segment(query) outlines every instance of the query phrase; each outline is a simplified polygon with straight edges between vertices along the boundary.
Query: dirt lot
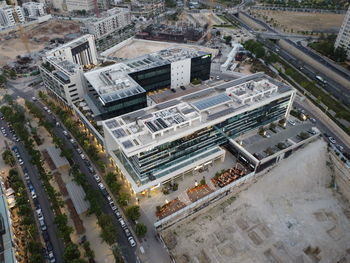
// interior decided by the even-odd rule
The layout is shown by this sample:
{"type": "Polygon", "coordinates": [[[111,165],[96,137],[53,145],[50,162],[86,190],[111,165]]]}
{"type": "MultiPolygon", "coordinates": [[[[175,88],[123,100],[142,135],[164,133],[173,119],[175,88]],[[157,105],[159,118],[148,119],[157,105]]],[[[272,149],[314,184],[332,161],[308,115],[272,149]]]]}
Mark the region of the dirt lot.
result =
{"type": "Polygon", "coordinates": [[[316,13],[294,12],[281,11],[263,10],[254,10],[252,13],[255,15],[260,16],[260,18],[264,18],[265,21],[270,21],[271,24],[275,26],[279,29],[285,29],[288,31],[293,28],[293,32],[302,31],[313,31],[332,32],[336,33],[338,32],[344,18],[345,14],[326,14],[316,13]]]}
{"type": "MultiPolygon", "coordinates": [[[[190,23],[197,24],[203,26],[209,22],[209,17],[210,13],[189,13],[183,15],[183,19],[189,21],[190,23]]],[[[222,20],[222,19],[215,14],[212,14],[212,23],[215,25],[219,25],[226,22],[222,20]]]]}
{"type": "Polygon", "coordinates": [[[191,48],[194,49],[212,53],[212,54],[216,54],[218,50],[215,50],[202,46],[189,45],[170,42],[164,42],[144,40],[134,39],[132,42],[112,53],[108,55],[112,57],[127,58],[133,58],[147,54],[159,51],[166,48],[175,47],[191,48]]]}
{"type": "MultiPolygon", "coordinates": [[[[79,23],[72,21],[64,21],[50,20],[31,29],[27,29],[27,34],[29,41],[29,47],[31,51],[39,51],[45,47],[49,40],[56,38],[63,38],[66,34],[75,33],[79,33],[80,29],[79,23]]],[[[3,66],[7,62],[12,59],[13,59],[18,55],[26,53],[25,46],[20,40],[19,33],[16,33],[17,37],[8,40],[4,39],[4,35],[0,35],[0,66],[3,66]]]]}
{"type": "Polygon", "coordinates": [[[178,263],[194,262],[199,263],[255,262],[264,263],[300,262],[309,263],[328,262],[333,263],[350,262],[350,215],[349,204],[342,200],[339,195],[329,188],[331,171],[326,164],[328,159],[326,145],[323,141],[318,140],[297,152],[272,170],[236,198],[232,197],[203,214],[171,227],[162,233],[168,247],[178,263]]]}

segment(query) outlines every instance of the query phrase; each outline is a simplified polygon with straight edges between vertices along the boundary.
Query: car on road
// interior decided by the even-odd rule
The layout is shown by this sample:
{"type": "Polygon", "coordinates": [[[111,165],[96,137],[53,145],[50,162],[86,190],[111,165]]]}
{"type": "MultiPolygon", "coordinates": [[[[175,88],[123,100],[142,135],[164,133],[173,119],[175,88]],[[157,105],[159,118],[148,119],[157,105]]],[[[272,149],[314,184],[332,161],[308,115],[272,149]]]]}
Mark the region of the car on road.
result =
{"type": "Polygon", "coordinates": [[[65,130],[63,130],[63,134],[64,134],[66,138],[70,138],[70,137],[69,133],[65,130]]]}
{"type": "Polygon", "coordinates": [[[343,152],[344,151],[344,147],[338,144],[337,143],[336,147],[339,151],[343,152]]]}
{"type": "Polygon", "coordinates": [[[122,217],[122,216],[118,210],[117,210],[114,212],[117,218],[118,219],[122,217]]]}
{"type": "Polygon", "coordinates": [[[46,242],[50,240],[49,235],[47,231],[42,231],[42,235],[45,242],[46,240],[46,242]]]}
{"type": "Polygon", "coordinates": [[[34,190],[35,189],[31,190],[31,194],[33,199],[37,198],[37,196],[34,190]]]}
{"type": "Polygon", "coordinates": [[[86,158],[84,154],[80,154],[81,159],[85,160],[86,158]]]}
{"type": "Polygon", "coordinates": [[[333,144],[336,144],[336,140],[332,137],[328,137],[329,141],[333,144]]]}
{"type": "Polygon", "coordinates": [[[125,222],[123,218],[119,218],[118,220],[122,228],[123,228],[127,227],[125,222]]]}
{"type": "Polygon", "coordinates": [[[48,253],[48,258],[50,263],[55,263],[56,261],[56,259],[54,255],[53,251],[52,251],[48,253]]]}
{"type": "Polygon", "coordinates": [[[114,203],[113,201],[111,204],[110,202],[110,206],[112,210],[112,211],[116,211],[117,209],[117,208],[114,203]]]}
{"type": "Polygon", "coordinates": [[[93,175],[93,176],[96,182],[98,183],[102,182],[101,181],[100,177],[96,174],[93,175]]]}
{"type": "Polygon", "coordinates": [[[20,158],[19,157],[18,161],[20,165],[24,165],[24,163],[22,159],[20,158]]]}
{"type": "Polygon", "coordinates": [[[296,122],[292,120],[288,120],[288,123],[293,126],[297,125],[296,124],[296,122]]]}
{"type": "Polygon", "coordinates": [[[314,118],[310,118],[310,120],[312,123],[316,123],[316,119],[314,118]]]}
{"type": "Polygon", "coordinates": [[[77,152],[80,154],[82,154],[83,153],[81,149],[79,148],[77,148],[77,152]]]}
{"type": "Polygon", "coordinates": [[[28,172],[24,172],[24,177],[26,181],[29,181],[30,179],[28,172]]]}
{"type": "Polygon", "coordinates": [[[111,196],[109,195],[107,195],[106,198],[109,203],[109,204],[113,203],[113,200],[111,196]]]}
{"type": "Polygon", "coordinates": [[[48,109],[48,107],[44,106],[43,108],[46,112],[48,109]]]}
{"type": "Polygon", "coordinates": [[[92,166],[88,166],[88,169],[91,174],[94,174],[95,172],[94,168],[92,166]]]}
{"type": "Polygon", "coordinates": [[[101,190],[105,189],[105,185],[104,187],[103,183],[98,183],[98,185],[101,190]]]}
{"type": "Polygon", "coordinates": [[[125,227],[124,232],[126,236],[127,237],[131,236],[131,233],[129,229],[127,227],[126,229],[125,227]]]}
{"type": "Polygon", "coordinates": [[[41,208],[40,208],[36,210],[37,216],[38,216],[38,220],[43,220],[44,219],[41,208]]]}
{"type": "Polygon", "coordinates": [[[74,139],[70,139],[70,141],[73,145],[75,142],[75,140],[74,139]]]}
{"type": "Polygon", "coordinates": [[[316,131],[312,130],[308,130],[308,133],[312,134],[310,135],[315,135],[316,133],[316,131]]]}
{"type": "Polygon", "coordinates": [[[45,223],[44,219],[40,219],[42,220],[39,220],[39,224],[42,231],[48,230],[47,229],[47,227],[45,223]]]}
{"type": "Polygon", "coordinates": [[[58,126],[60,126],[60,123],[57,121],[55,125],[58,126]]]}
{"type": "Polygon", "coordinates": [[[133,237],[129,237],[128,240],[131,246],[131,247],[135,247],[136,245],[136,243],[133,237]]]}
{"type": "Polygon", "coordinates": [[[46,243],[46,248],[48,253],[51,253],[49,252],[53,251],[53,247],[50,241],[49,241],[47,242],[46,243]]]}
{"type": "Polygon", "coordinates": [[[37,98],[33,96],[32,99],[32,101],[37,101],[37,98]]]}
{"type": "Polygon", "coordinates": [[[218,76],[216,76],[216,80],[220,80],[220,77],[218,76]]]}

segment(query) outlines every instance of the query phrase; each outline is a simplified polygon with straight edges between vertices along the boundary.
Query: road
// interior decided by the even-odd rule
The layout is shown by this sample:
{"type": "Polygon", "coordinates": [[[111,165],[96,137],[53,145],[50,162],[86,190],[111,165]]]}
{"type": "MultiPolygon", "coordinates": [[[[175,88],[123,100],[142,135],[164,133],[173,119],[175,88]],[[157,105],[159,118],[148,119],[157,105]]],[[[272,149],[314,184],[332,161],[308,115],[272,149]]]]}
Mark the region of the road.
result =
{"type": "MultiPolygon", "coordinates": [[[[108,203],[106,199],[103,197],[104,202],[102,208],[104,213],[112,215],[115,220],[113,222],[117,227],[118,231],[118,235],[117,240],[118,244],[121,249],[126,262],[131,263],[137,262],[135,252],[136,249],[131,247],[127,239],[123,233],[123,231],[108,203]]],[[[81,172],[87,175],[87,179],[90,184],[94,187],[94,189],[99,191],[99,188],[95,180],[92,175],[89,171],[87,166],[73,146],[66,137],[62,133],[65,127],[61,125],[62,126],[54,126],[54,132],[62,141],[66,147],[73,150],[73,160],[80,168],[81,172]]],[[[31,100],[31,99],[35,94],[35,89],[23,89],[27,91],[24,92],[22,88],[23,86],[18,87],[18,86],[11,85],[14,92],[13,97],[21,97],[27,100],[31,100]]],[[[36,106],[40,107],[43,113],[48,120],[55,122],[53,114],[49,114],[43,109],[44,105],[37,101],[36,106]]],[[[44,195],[46,199],[46,194],[42,192],[41,195],[39,191],[40,197],[44,195]]],[[[41,186],[37,185],[40,190],[42,191],[41,186]]],[[[53,226],[52,221],[50,225],[53,226]]],[[[93,168],[97,171],[96,167],[93,168]]],[[[60,253],[61,256],[64,253],[60,253]]],[[[25,157],[28,158],[28,156],[25,157]]]]}
{"type": "MultiPolygon", "coordinates": [[[[40,181],[36,167],[32,165],[30,161],[31,159],[28,154],[25,148],[21,142],[14,142],[13,140],[13,145],[17,146],[22,159],[24,163],[23,167],[27,168],[28,172],[31,182],[34,187],[36,192],[37,198],[41,207],[44,218],[46,223],[47,229],[56,259],[58,263],[63,262],[62,255],[63,255],[64,247],[63,241],[58,237],[56,225],[54,223],[54,215],[51,209],[51,206],[46,193],[42,186],[41,181],[40,181]]],[[[8,136],[12,137],[10,133],[6,122],[0,119],[0,125],[6,128],[8,136]]],[[[30,191],[27,189],[30,197],[31,197],[30,191]]]]}

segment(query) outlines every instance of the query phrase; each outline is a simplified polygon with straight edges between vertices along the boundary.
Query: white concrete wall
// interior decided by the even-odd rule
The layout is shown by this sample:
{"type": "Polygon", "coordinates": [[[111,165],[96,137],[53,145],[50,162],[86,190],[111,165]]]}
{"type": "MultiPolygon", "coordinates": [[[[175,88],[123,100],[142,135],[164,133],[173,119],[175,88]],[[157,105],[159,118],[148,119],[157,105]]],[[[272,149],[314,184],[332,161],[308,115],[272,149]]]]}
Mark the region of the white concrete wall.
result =
{"type": "Polygon", "coordinates": [[[171,88],[176,88],[190,84],[190,80],[191,62],[191,58],[183,60],[174,62],[171,63],[171,88]]]}

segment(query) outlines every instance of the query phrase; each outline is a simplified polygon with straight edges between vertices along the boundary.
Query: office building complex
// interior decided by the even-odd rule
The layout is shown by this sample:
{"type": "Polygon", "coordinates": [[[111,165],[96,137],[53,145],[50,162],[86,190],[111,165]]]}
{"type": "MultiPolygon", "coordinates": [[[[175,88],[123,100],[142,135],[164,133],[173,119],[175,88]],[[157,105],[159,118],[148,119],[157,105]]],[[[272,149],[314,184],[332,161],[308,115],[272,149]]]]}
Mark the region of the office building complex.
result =
{"type": "Polygon", "coordinates": [[[81,28],[85,33],[93,34],[97,40],[98,39],[106,37],[129,25],[131,23],[131,19],[129,10],[125,8],[113,8],[102,14],[100,18],[92,18],[84,21],[84,27],[81,28]]]}
{"type": "Polygon", "coordinates": [[[66,3],[67,10],[70,12],[76,11],[80,11],[84,10],[88,12],[94,10],[94,0],[67,0],[66,3]]]}
{"type": "Polygon", "coordinates": [[[20,23],[24,23],[25,21],[24,15],[21,7],[17,6],[13,7],[8,5],[3,5],[5,6],[0,7],[0,26],[4,28],[9,27],[15,26],[16,25],[16,21],[19,21],[20,23]],[[17,15],[17,20],[16,18],[17,15]]]}
{"type": "Polygon", "coordinates": [[[47,52],[46,51],[46,56],[51,56],[60,57],[65,60],[78,64],[82,66],[87,67],[91,65],[95,65],[98,63],[97,58],[97,53],[94,38],[94,36],[87,34],[67,43],[47,52]]]}
{"type": "Polygon", "coordinates": [[[346,14],[339,32],[335,43],[335,47],[341,47],[345,49],[346,50],[348,59],[350,59],[350,6],[346,14]]]}
{"type": "Polygon", "coordinates": [[[151,189],[178,177],[194,172],[198,167],[202,167],[218,161],[223,161],[225,157],[225,151],[224,147],[241,134],[279,120],[288,117],[295,95],[294,89],[271,78],[261,73],[253,75],[195,92],[175,99],[103,121],[103,126],[106,149],[123,174],[128,180],[135,193],[151,189]]]}
{"type": "Polygon", "coordinates": [[[50,56],[45,58],[43,63],[39,67],[44,84],[47,90],[50,94],[58,99],[67,105],[70,105],[82,98],[84,93],[83,68],[82,66],[74,63],[61,57],[50,56]]]}
{"type": "Polygon", "coordinates": [[[205,80],[209,79],[211,60],[211,54],[199,51],[188,49],[170,48],[158,52],[146,55],[85,73],[85,77],[87,81],[88,93],[85,99],[95,118],[104,119],[114,117],[129,112],[146,107],[147,103],[146,93],[163,88],[176,88],[187,85],[194,79],[200,79],[205,80]]]}
{"type": "Polygon", "coordinates": [[[27,2],[22,4],[22,7],[24,11],[24,15],[30,17],[38,17],[46,15],[45,8],[44,10],[44,5],[43,3],[33,2],[27,2]]]}

